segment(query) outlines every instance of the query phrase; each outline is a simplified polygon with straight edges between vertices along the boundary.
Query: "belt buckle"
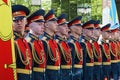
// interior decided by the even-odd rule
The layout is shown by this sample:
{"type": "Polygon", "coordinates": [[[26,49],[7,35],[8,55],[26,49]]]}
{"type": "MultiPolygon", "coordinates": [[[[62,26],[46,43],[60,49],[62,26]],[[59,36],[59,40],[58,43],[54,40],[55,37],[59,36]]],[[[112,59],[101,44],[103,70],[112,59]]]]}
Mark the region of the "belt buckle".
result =
{"type": "Polygon", "coordinates": [[[45,72],[45,68],[44,67],[43,72],[45,72]]]}
{"type": "Polygon", "coordinates": [[[30,70],[29,73],[32,74],[32,70],[30,70]]]}

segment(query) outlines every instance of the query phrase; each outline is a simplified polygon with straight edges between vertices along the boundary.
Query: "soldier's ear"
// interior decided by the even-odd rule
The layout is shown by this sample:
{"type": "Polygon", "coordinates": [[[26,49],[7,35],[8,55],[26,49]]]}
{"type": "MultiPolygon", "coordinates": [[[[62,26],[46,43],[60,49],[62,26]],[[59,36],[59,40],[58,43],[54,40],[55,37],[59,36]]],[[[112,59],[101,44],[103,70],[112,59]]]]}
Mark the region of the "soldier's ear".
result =
{"type": "Polygon", "coordinates": [[[32,23],[30,23],[29,25],[30,29],[32,27],[32,23]]]}
{"type": "Polygon", "coordinates": [[[26,18],[24,18],[25,20],[25,25],[27,25],[27,23],[28,23],[26,18]]]}
{"type": "Polygon", "coordinates": [[[44,27],[48,27],[48,23],[43,24],[46,26],[44,27]]]}

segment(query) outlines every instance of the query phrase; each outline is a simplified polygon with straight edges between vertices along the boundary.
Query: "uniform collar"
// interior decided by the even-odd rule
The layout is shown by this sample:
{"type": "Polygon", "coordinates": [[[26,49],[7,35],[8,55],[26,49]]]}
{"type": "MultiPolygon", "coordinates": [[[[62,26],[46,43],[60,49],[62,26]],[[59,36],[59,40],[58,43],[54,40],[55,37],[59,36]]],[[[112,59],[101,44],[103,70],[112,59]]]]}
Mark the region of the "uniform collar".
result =
{"type": "Polygon", "coordinates": [[[49,33],[44,32],[44,36],[45,36],[50,39],[53,39],[53,37],[48,34],[49,33]]]}
{"type": "Polygon", "coordinates": [[[81,36],[81,42],[86,42],[91,40],[89,39],[85,36],[81,36]]]}
{"type": "Polygon", "coordinates": [[[29,34],[29,35],[32,39],[37,40],[39,40],[39,38],[34,35],[30,33],[29,34]]]}
{"type": "Polygon", "coordinates": [[[59,41],[59,42],[64,41],[66,40],[64,39],[58,35],[55,35],[55,39],[59,41]]]}
{"type": "Polygon", "coordinates": [[[92,42],[95,42],[99,40],[92,37],[91,38],[92,42]]]}
{"type": "Polygon", "coordinates": [[[78,41],[78,39],[71,35],[70,38],[71,39],[75,42],[76,41],[78,41]]]}
{"type": "Polygon", "coordinates": [[[23,38],[22,34],[21,34],[16,31],[14,31],[14,39],[21,38],[23,38]]]}

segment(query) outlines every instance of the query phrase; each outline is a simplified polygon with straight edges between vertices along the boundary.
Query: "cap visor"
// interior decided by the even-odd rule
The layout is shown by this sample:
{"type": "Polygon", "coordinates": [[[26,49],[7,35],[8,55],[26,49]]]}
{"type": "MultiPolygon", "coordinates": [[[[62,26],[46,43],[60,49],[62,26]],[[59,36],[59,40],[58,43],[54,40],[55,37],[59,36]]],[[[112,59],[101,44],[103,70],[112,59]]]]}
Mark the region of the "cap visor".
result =
{"type": "Polygon", "coordinates": [[[26,16],[16,16],[18,17],[14,17],[13,20],[21,20],[26,16]]]}

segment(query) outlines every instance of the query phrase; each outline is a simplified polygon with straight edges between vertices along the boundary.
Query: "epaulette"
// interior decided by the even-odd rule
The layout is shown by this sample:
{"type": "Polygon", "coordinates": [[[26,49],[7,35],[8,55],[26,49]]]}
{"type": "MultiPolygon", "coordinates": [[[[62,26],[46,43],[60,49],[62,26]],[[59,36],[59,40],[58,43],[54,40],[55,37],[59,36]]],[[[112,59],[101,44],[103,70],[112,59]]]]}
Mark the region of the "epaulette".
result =
{"type": "Polygon", "coordinates": [[[32,38],[28,37],[26,38],[25,38],[27,42],[30,42],[32,40],[30,39],[32,38]]]}
{"type": "Polygon", "coordinates": [[[109,40],[106,40],[106,43],[109,43],[109,40]]]}
{"type": "Polygon", "coordinates": [[[71,39],[69,42],[74,43],[74,40],[71,39]]]}
{"type": "Polygon", "coordinates": [[[57,39],[55,39],[58,44],[59,42],[59,40],[57,39]]]}
{"type": "Polygon", "coordinates": [[[14,34],[14,38],[15,40],[15,36],[14,34]]]}
{"type": "Polygon", "coordinates": [[[44,36],[43,38],[42,36],[42,40],[46,40],[48,38],[44,36]]]}
{"type": "Polygon", "coordinates": [[[30,37],[36,40],[37,40],[39,39],[35,36],[31,34],[30,37]]]}
{"type": "Polygon", "coordinates": [[[85,39],[82,39],[81,42],[85,42],[85,39]]]}
{"type": "Polygon", "coordinates": [[[102,43],[101,41],[97,41],[100,46],[102,43]]]}
{"type": "Polygon", "coordinates": [[[94,42],[92,41],[94,40],[90,40],[90,43],[94,42]]]}

